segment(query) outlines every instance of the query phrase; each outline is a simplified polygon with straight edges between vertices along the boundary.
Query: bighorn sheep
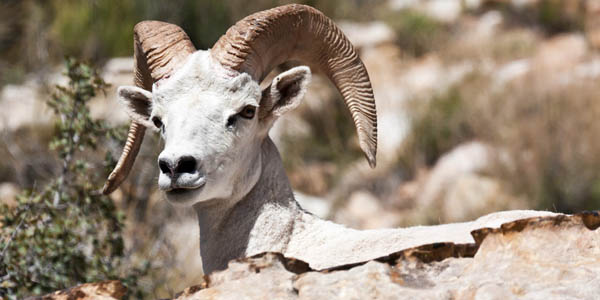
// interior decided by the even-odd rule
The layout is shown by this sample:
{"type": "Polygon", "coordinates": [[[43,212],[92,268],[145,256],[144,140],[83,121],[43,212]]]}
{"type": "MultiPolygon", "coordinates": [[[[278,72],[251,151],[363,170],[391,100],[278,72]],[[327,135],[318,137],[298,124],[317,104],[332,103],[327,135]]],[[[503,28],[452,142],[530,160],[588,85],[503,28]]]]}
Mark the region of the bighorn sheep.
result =
{"type": "MultiPolygon", "coordinates": [[[[261,91],[258,85],[274,67],[289,60],[299,60],[319,69],[328,76],[342,94],[357,128],[360,145],[370,165],[375,166],[377,135],[375,102],[367,71],[350,42],[332,21],[314,8],[302,5],[287,5],[250,15],[232,26],[216,43],[212,49],[196,51],[190,40],[179,26],[156,21],[143,21],[134,27],[135,87],[119,87],[117,96],[125,105],[132,119],[129,135],[121,157],[103,189],[105,195],[114,191],[129,173],[142,142],[145,127],[159,130],[166,144],[158,159],[160,173],[158,183],[170,202],[194,207],[199,218],[201,254],[205,273],[224,268],[229,260],[269,251],[304,260],[316,270],[369,260],[397,251],[427,243],[446,241],[471,243],[469,231],[479,226],[499,223],[498,219],[485,218],[461,227],[451,226],[436,228],[434,235],[431,227],[358,231],[320,219],[304,211],[296,202],[277,150],[267,133],[278,117],[299,105],[311,75],[308,67],[295,67],[275,77],[270,86],[261,91]]],[[[504,221],[528,215],[522,212],[504,221]]]]}

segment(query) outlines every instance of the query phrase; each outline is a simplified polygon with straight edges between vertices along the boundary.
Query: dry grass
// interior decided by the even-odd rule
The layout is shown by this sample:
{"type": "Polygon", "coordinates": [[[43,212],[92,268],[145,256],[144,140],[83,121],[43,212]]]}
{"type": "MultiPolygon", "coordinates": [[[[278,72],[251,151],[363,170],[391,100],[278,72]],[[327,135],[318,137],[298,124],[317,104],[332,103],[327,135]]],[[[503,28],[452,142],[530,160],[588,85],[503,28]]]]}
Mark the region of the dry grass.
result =
{"type": "Polygon", "coordinates": [[[515,192],[527,194],[534,202],[537,208],[571,212],[579,210],[597,208],[600,203],[600,175],[598,171],[600,167],[600,144],[598,137],[600,126],[598,119],[600,115],[600,87],[593,81],[579,81],[563,86],[554,86],[546,81],[533,77],[509,86],[504,92],[482,101],[477,107],[489,107],[485,120],[480,121],[481,136],[507,150],[515,161],[512,167],[503,169],[501,174],[511,183],[515,192]]]}
{"type": "Polygon", "coordinates": [[[413,133],[405,146],[402,159],[416,161],[415,168],[422,164],[430,166],[446,151],[467,140],[476,139],[489,143],[508,155],[512,163],[499,164],[491,174],[508,183],[508,190],[517,195],[524,195],[529,199],[531,207],[566,212],[597,208],[600,203],[600,150],[600,123],[597,118],[600,114],[600,86],[593,80],[577,80],[565,85],[551,82],[557,78],[541,72],[534,72],[500,89],[493,90],[493,78],[474,74],[468,79],[451,89],[445,94],[426,101],[418,101],[414,106],[413,133]]]}

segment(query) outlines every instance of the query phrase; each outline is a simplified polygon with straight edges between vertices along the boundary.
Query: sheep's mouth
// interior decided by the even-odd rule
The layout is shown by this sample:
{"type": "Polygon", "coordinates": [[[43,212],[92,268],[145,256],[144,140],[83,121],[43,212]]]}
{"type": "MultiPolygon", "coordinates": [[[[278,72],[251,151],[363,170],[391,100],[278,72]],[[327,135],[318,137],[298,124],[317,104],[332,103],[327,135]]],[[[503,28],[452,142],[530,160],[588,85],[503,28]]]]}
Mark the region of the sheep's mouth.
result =
{"type": "Polygon", "coordinates": [[[179,195],[187,193],[191,191],[192,191],[192,189],[180,188],[174,188],[176,189],[171,189],[171,190],[166,192],[167,194],[172,195],[179,195]]]}
{"type": "MultiPolygon", "coordinates": [[[[187,177],[186,180],[180,180],[183,178],[177,178],[174,180],[172,179],[168,181],[169,187],[163,190],[165,191],[167,195],[172,196],[170,195],[176,196],[181,195],[188,194],[195,191],[201,190],[205,186],[206,182],[206,177],[199,177],[192,180],[190,180],[187,177]]],[[[160,186],[160,179],[159,184],[160,186]]]]}
{"type": "Polygon", "coordinates": [[[203,188],[204,184],[201,185],[197,187],[184,187],[186,188],[180,187],[175,187],[165,192],[170,196],[176,196],[183,195],[198,191],[199,190],[203,188]]]}

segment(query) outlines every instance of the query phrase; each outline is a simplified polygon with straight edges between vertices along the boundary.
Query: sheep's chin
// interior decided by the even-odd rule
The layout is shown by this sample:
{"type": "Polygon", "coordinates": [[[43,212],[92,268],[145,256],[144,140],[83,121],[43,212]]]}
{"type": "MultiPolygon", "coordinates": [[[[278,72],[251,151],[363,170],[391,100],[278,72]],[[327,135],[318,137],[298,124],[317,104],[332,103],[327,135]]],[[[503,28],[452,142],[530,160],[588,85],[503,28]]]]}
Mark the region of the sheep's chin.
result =
{"type": "Polygon", "coordinates": [[[165,197],[167,201],[175,205],[180,206],[191,206],[198,202],[199,202],[200,196],[204,188],[204,187],[193,189],[175,189],[165,192],[165,197]]]}

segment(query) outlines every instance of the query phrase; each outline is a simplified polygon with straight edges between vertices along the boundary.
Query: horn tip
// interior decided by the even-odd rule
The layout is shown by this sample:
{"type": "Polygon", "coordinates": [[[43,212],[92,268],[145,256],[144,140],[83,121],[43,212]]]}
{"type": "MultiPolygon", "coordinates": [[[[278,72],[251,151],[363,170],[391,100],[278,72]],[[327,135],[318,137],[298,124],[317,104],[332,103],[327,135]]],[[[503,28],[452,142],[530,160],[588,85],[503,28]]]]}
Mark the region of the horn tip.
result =
{"type": "Polygon", "coordinates": [[[363,151],[371,169],[376,167],[376,146],[374,146],[362,140],[359,141],[360,147],[363,151]]]}
{"type": "Polygon", "coordinates": [[[109,176],[106,181],[102,189],[102,194],[104,195],[108,195],[115,191],[119,186],[122,180],[118,180],[118,178],[116,170],[114,170],[109,176]]]}
{"type": "Polygon", "coordinates": [[[116,188],[116,187],[109,179],[104,185],[102,189],[102,194],[104,195],[108,195],[112,193],[116,188]]]}
{"type": "Polygon", "coordinates": [[[369,165],[373,170],[376,166],[376,158],[373,156],[371,156],[367,155],[367,160],[369,164],[369,165]]]}

